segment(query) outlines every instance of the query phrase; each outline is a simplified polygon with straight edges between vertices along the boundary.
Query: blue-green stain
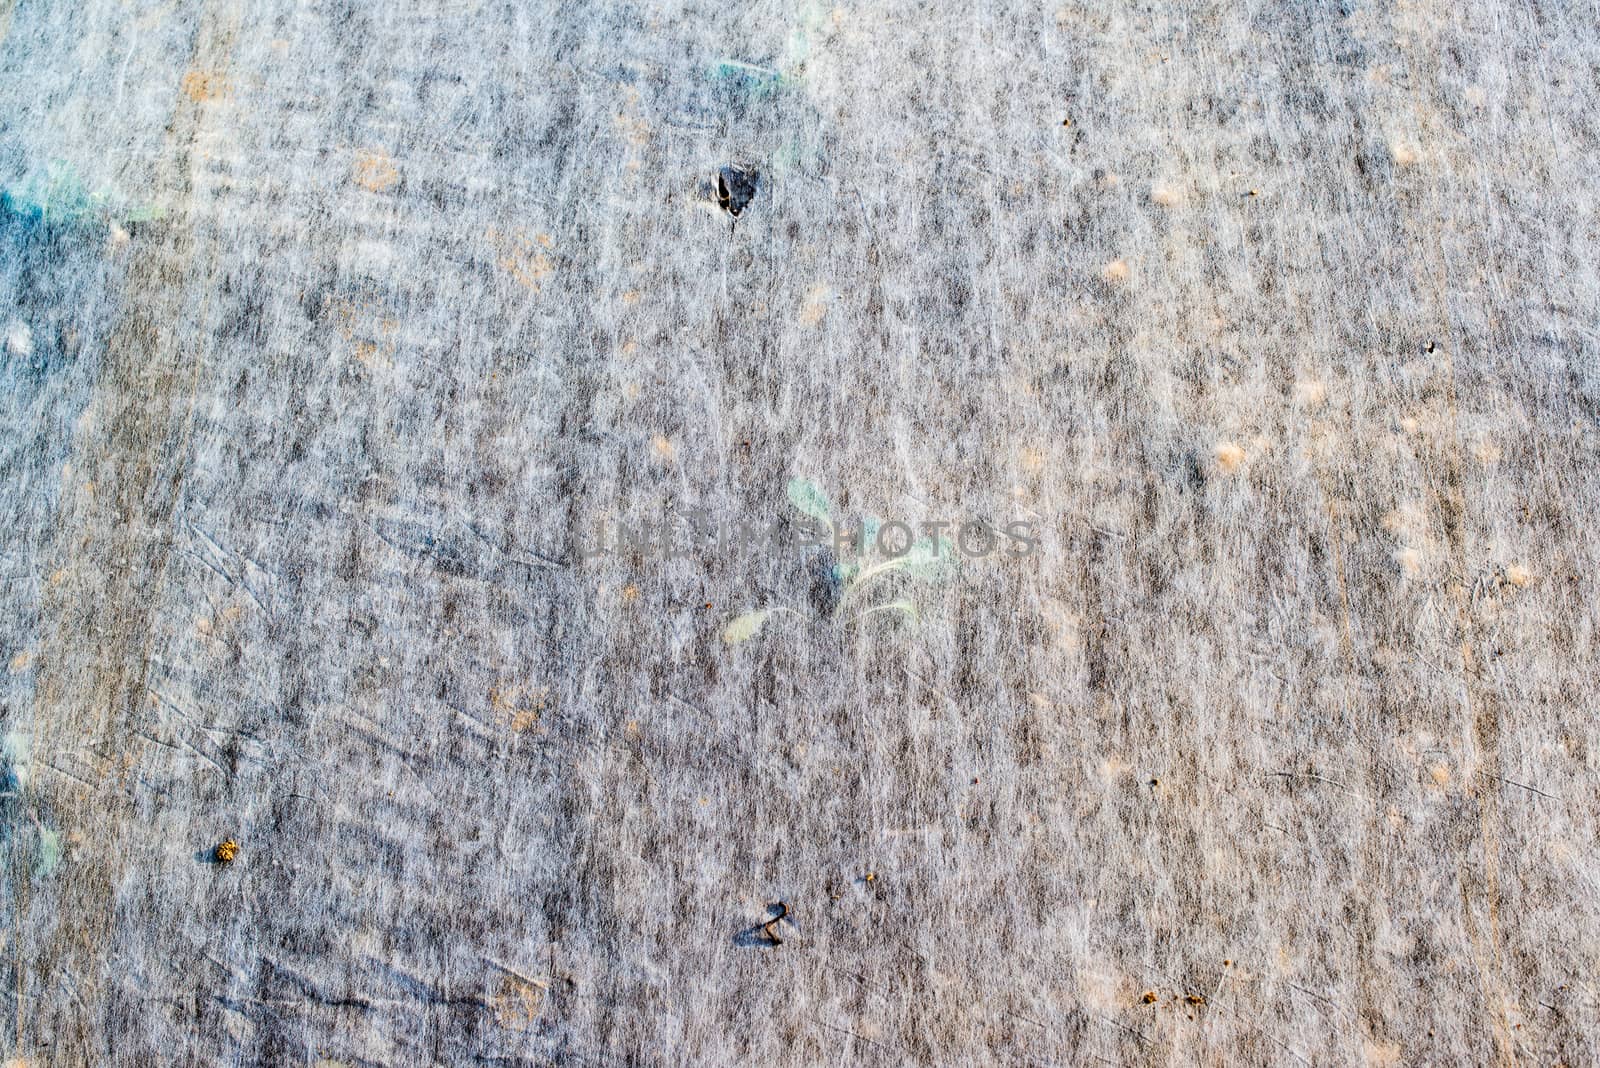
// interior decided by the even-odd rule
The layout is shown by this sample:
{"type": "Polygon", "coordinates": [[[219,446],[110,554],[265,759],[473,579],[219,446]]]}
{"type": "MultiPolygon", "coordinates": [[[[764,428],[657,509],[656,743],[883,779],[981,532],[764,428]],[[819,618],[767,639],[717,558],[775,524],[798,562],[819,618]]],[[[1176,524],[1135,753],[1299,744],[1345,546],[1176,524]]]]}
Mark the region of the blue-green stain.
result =
{"type": "Polygon", "coordinates": [[[800,15],[800,23],[791,33],[787,43],[783,71],[793,76],[798,68],[810,55],[812,39],[821,35],[826,23],[826,6],[816,0],[805,6],[800,15]]]}
{"type": "Polygon", "coordinates": [[[760,97],[774,94],[787,86],[789,80],[778,70],[733,60],[722,60],[712,65],[708,70],[708,77],[716,81],[732,84],[751,96],[760,97]]]}
{"type": "Polygon", "coordinates": [[[125,224],[147,222],[162,217],[162,211],[154,206],[132,204],[124,197],[107,188],[89,190],[70,162],[58,159],[51,162],[42,175],[37,174],[16,185],[0,190],[0,214],[35,226],[77,226],[112,220],[125,224]]]}
{"type": "Polygon", "coordinates": [[[790,34],[785,44],[783,61],[778,69],[731,59],[723,59],[711,65],[707,73],[712,80],[733,84],[752,97],[764,97],[799,84],[802,66],[810,54],[812,38],[820,34],[825,24],[825,7],[814,1],[802,11],[799,24],[790,34]]]}
{"type": "MultiPolygon", "coordinates": [[[[835,626],[846,626],[880,613],[896,613],[915,626],[922,616],[915,598],[908,596],[859,608],[861,590],[870,586],[876,592],[875,578],[897,574],[905,575],[915,583],[938,585],[952,578],[957,568],[955,547],[949,539],[936,535],[916,539],[898,556],[883,555],[877,541],[885,525],[877,516],[864,516],[859,529],[859,537],[846,537],[858,544],[856,558],[837,560],[831,570],[837,595],[832,614],[835,626]],[[854,614],[845,614],[847,604],[855,606],[854,614]]],[[[812,521],[819,533],[832,531],[836,542],[842,531],[833,517],[834,508],[823,488],[814,480],[796,476],[787,483],[786,495],[791,506],[812,521]]],[[[780,605],[758,608],[728,620],[722,632],[724,644],[740,644],[759,635],[773,612],[801,613],[795,608],[780,605]]]]}
{"type": "Polygon", "coordinates": [[[37,855],[34,871],[36,877],[44,877],[52,874],[59,865],[62,855],[62,847],[59,833],[54,830],[40,826],[38,830],[37,855]]]}
{"type": "Polygon", "coordinates": [[[813,519],[823,522],[831,522],[831,506],[825,493],[815,482],[802,478],[794,478],[787,485],[786,490],[789,501],[801,513],[813,519]]]}

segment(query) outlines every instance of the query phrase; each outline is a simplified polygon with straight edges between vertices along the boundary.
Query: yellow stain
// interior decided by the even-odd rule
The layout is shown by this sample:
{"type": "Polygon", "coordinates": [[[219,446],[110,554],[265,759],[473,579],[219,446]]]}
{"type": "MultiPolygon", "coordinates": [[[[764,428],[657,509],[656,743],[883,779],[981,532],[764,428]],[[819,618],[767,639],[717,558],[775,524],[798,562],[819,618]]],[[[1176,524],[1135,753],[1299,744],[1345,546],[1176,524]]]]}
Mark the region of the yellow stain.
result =
{"type": "Polygon", "coordinates": [[[516,1030],[524,1030],[536,1021],[542,1010],[548,986],[544,981],[536,980],[530,982],[507,976],[490,1002],[501,1027],[516,1030]]]}
{"type": "Polygon", "coordinates": [[[1237,471],[1246,461],[1247,455],[1244,449],[1236,443],[1229,441],[1224,441],[1217,444],[1215,451],[1215,455],[1218,466],[1225,472],[1231,473],[1237,471]]]}
{"type": "Polygon", "coordinates": [[[826,284],[818,283],[810,287],[802,303],[799,315],[801,323],[807,326],[816,326],[827,316],[832,291],[826,284]]]}
{"type": "Polygon", "coordinates": [[[492,226],[486,233],[486,237],[496,251],[498,267],[511,274],[518,283],[536,292],[540,290],[544,281],[554,273],[555,263],[540,249],[553,247],[553,242],[546,233],[531,237],[521,229],[507,235],[492,226]]]}
{"type": "Polygon", "coordinates": [[[383,152],[375,150],[359,153],[353,164],[353,178],[358,185],[371,192],[380,193],[392,188],[399,180],[399,172],[393,161],[383,152]]]}
{"type": "Polygon", "coordinates": [[[1409,167],[1415,165],[1419,159],[1419,152],[1413,145],[1404,142],[1394,141],[1389,146],[1393,160],[1399,167],[1409,167]]]}
{"type": "Polygon", "coordinates": [[[539,723],[543,710],[548,706],[548,687],[533,688],[523,684],[514,684],[504,688],[492,687],[488,694],[488,702],[495,713],[497,721],[519,734],[533,729],[539,723]]]}
{"type": "Polygon", "coordinates": [[[229,92],[229,84],[219,72],[192,69],[185,74],[181,83],[182,90],[189,99],[196,103],[219,98],[229,92]]]}
{"type": "Polygon", "coordinates": [[[1294,391],[1294,400],[1297,405],[1304,408],[1317,408],[1326,400],[1327,392],[1325,384],[1315,379],[1302,379],[1295,384],[1294,391]]]}

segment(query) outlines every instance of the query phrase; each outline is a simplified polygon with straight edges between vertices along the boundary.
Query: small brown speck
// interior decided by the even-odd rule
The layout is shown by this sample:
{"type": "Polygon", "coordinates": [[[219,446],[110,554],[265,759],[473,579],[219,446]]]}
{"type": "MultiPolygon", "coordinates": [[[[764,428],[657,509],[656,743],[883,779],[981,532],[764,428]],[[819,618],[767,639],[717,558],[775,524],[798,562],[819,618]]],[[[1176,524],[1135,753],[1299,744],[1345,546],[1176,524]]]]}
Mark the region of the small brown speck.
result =
{"type": "Polygon", "coordinates": [[[1154,1004],[1158,999],[1158,995],[1152,990],[1147,990],[1142,997],[1142,1001],[1147,1004],[1154,1004]]]}
{"type": "Polygon", "coordinates": [[[238,842],[230,838],[218,844],[214,850],[215,859],[220,863],[224,864],[231,863],[237,855],[239,847],[238,842]]]}
{"type": "Polygon", "coordinates": [[[876,876],[875,872],[867,872],[864,878],[866,882],[870,883],[876,880],[876,876]]]}
{"type": "Polygon", "coordinates": [[[1189,1004],[1198,1006],[1205,1003],[1205,999],[1203,996],[1195,994],[1188,994],[1185,999],[1189,1004]]]}

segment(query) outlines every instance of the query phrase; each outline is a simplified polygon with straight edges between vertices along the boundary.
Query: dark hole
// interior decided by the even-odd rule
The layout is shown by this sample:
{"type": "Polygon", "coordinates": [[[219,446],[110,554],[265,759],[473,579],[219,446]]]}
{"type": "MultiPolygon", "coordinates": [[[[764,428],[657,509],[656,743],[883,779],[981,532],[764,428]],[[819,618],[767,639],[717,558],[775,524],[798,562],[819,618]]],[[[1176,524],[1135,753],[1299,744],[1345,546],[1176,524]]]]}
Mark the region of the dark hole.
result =
{"type": "Polygon", "coordinates": [[[747,171],[731,166],[720,168],[717,178],[717,194],[719,206],[736,219],[754,197],[757,188],[758,174],[755,170],[747,171]]]}

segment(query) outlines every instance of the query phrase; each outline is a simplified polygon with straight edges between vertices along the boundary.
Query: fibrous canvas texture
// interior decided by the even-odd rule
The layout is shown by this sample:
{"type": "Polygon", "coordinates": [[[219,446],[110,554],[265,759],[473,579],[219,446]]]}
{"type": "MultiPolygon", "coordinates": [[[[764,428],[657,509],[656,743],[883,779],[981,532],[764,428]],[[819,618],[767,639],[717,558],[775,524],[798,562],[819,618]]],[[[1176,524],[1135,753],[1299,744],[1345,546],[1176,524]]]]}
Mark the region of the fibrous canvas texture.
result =
{"type": "Polygon", "coordinates": [[[1535,0],[1302,3],[595,3],[0,0],[0,683],[4,720],[0,1045],[16,1065],[1589,1064],[1600,1036],[1594,512],[1600,503],[1596,8],[1535,0]],[[960,555],[928,569],[804,537],[812,519],[1034,524],[1037,552],[960,555]],[[777,534],[665,554],[636,539],[591,556],[600,534],[682,513],[777,534]]]}

